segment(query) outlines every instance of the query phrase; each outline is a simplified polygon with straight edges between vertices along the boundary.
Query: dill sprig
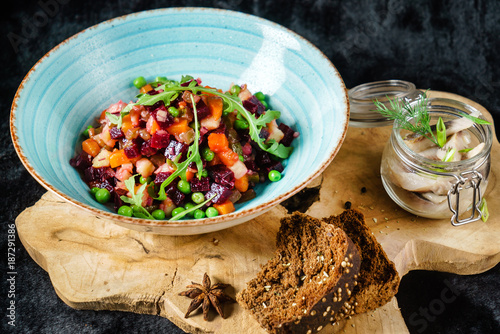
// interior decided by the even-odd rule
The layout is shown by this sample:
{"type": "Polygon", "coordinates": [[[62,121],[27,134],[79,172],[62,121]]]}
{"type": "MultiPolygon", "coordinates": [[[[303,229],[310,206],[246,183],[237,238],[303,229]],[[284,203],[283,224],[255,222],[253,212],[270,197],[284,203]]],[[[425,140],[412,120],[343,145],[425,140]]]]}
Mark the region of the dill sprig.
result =
{"type": "MultiPolygon", "coordinates": [[[[442,140],[438,140],[432,129],[430,124],[431,116],[430,116],[427,108],[428,102],[426,93],[424,92],[421,97],[415,103],[411,104],[407,101],[396,98],[392,99],[387,96],[387,98],[390,104],[390,107],[375,99],[374,103],[379,113],[388,119],[396,121],[394,124],[399,129],[407,130],[427,138],[439,147],[443,147],[444,144],[442,140]]],[[[444,138],[446,138],[445,131],[444,133],[444,138]]]]}

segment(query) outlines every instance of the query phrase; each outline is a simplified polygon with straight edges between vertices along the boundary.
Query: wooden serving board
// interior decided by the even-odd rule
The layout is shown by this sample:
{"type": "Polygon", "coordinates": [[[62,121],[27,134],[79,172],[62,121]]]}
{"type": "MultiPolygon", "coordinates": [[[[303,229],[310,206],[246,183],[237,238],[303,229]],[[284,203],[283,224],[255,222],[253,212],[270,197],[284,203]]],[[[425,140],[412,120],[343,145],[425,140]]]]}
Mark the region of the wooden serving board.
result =
{"type": "MultiPolygon", "coordinates": [[[[177,295],[192,281],[200,282],[205,271],[210,275],[213,282],[222,281],[233,286],[227,290],[232,296],[241,291],[273,254],[280,219],[288,214],[284,206],[277,206],[266,214],[241,225],[225,230],[203,235],[178,237],[148,234],[126,229],[91,215],[61,200],[51,193],[46,193],[37,204],[23,211],[16,221],[19,237],[32,258],[48,272],[55,290],[64,302],[75,309],[117,310],[158,315],[169,319],[185,331],[193,333],[265,333],[248,313],[236,304],[224,304],[228,318],[224,320],[212,312],[210,321],[204,321],[201,312],[197,311],[185,320],[184,314],[191,300],[177,295]]],[[[414,269],[438,270],[461,274],[474,274],[488,270],[500,262],[500,214],[496,208],[500,207],[500,188],[496,187],[497,176],[500,171],[500,147],[495,136],[492,151],[492,170],[486,195],[490,210],[490,219],[485,223],[481,221],[454,228],[448,220],[431,220],[414,216],[399,208],[386,194],[380,179],[379,169],[382,150],[390,134],[390,127],[368,129],[350,128],[344,143],[336,158],[319,179],[310,186],[320,186],[319,198],[306,213],[319,218],[342,212],[346,201],[365,214],[368,225],[389,256],[394,261],[401,276],[414,269]]],[[[372,312],[356,316],[340,324],[323,329],[323,333],[337,332],[341,329],[347,333],[399,333],[408,332],[394,297],[391,302],[372,312]]],[[[485,109],[471,101],[453,94],[433,92],[433,96],[449,97],[475,105],[491,120],[490,115],[485,109]]]]}

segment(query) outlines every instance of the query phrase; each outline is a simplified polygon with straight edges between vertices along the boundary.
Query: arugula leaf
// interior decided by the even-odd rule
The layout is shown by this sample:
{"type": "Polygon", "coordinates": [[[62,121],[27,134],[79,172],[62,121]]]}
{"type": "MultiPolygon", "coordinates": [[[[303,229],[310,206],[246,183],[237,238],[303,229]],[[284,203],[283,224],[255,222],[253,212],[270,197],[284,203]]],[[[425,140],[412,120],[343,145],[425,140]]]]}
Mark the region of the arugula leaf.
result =
{"type": "Polygon", "coordinates": [[[242,103],[239,97],[223,93],[221,93],[214,89],[196,86],[198,87],[192,87],[193,93],[199,91],[209,93],[221,97],[228,106],[224,109],[227,112],[231,112],[236,109],[240,115],[249,122],[249,132],[251,139],[257,143],[261,149],[282,159],[288,158],[294,148],[291,147],[287,147],[280,143],[272,144],[271,142],[265,143],[263,138],[260,137],[260,130],[268,123],[275,119],[279,118],[281,114],[279,111],[269,110],[264,114],[257,118],[243,107],[242,103]]]}
{"type": "Polygon", "coordinates": [[[135,176],[139,174],[137,174],[131,176],[126,180],[124,182],[127,189],[132,195],[132,199],[126,196],[121,196],[120,199],[124,202],[135,206],[134,215],[139,218],[155,219],[142,205],[142,200],[144,191],[146,188],[147,184],[143,184],[137,191],[137,194],[135,191],[135,176]]]}
{"type": "MultiPolygon", "coordinates": [[[[198,123],[196,107],[193,96],[191,94],[191,99],[193,107],[195,130],[194,128],[195,134],[194,143],[190,145],[187,153],[187,157],[185,161],[181,163],[176,163],[180,157],[180,153],[176,158],[177,161],[173,161],[177,168],[175,172],[169,176],[166,180],[162,182],[158,195],[156,199],[161,200],[165,200],[167,197],[165,191],[165,189],[178,175],[181,179],[186,180],[186,171],[191,163],[191,161],[195,163],[199,172],[203,171],[203,163],[199,151],[199,141],[200,135],[198,127],[198,123]]],[[[198,173],[198,177],[201,178],[201,173],[198,173]]]]}
{"type": "Polygon", "coordinates": [[[189,80],[185,79],[187,81],[192,80],[187,87],[181,86],[172,83],[163,85],[156,89],[164,91],[153,96],[156,101],[163,100],[164,101],[173,96],[172,92],[186,91],[186,90],[190,91],[194,94],[201,92],[207,93],[221,97],[225,103],[226,107],[224,109],[225,112],[231,112],[235,110],[245,118],[249,124],[249,132],[251,139],[257,143],[261,149],[282,159],[288,158],[294,148],[290,147],[287,147],[279,143],[275,145],[270,142],[269,143],[265,143],[264,139],[259,136],[261,129],[274,119],[281,117],[279,111],[268,110],[258,118],[257,118],[243,107],[242,103],[239,97],[228,94],[222,93],[213,88],[197,86],[197,82],[190,77],[189,80]]]}
{"type": "Polygon", "coordinates": [[[176,220],[177,220],[183,217],[187,214],[196,210],[202,207],[212,200],[216,195],[217,194],[215,194],[210,197],[210,198],[199,204],[189,209],[183,211],[178,214],[177,215],[170,218],[169,221],[176,220]]]}
{"type": "Polygon", "coordinates": [[[120,116],[115,115],[108,112],[105,112],[106,116],[110,122],[110,123],[118,125],[116,126],[120,128],[121,128],[122,123],[122,119],[123,117],[121,113],[120,112],[120,116]]]}

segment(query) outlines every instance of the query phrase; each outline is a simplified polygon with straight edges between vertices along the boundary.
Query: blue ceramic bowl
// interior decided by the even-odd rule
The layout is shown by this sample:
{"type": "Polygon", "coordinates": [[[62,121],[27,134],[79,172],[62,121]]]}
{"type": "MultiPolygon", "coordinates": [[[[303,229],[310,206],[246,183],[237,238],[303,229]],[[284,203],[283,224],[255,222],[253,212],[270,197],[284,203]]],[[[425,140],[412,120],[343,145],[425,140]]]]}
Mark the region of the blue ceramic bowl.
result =
{"type": "Polygon", "coordinates": [[[340,74],[327,58],[312,44],[293,32],[276,24],[254,16],[231,11],[202,8],[170,8],[142,12],[113,19],[89,28],[56,46],[33,67],[19,87],[12,106],[10,125],[12,138],[19,157],[32,176],[45,187],[69,202],[95,215],[108,218],[124,227],[142,231],[174,235],[205,233],[230,227],[256,217],[302,189],[328,166],[341,146],[347,129],[349,112],[347,93],[340,74]],[[269,105],[282,112],[281,120],[300,133],[300,137],[293,142],[294,152],[285,163],[286,167],[281,181],[256,186],[256,199],[238,205],[235,213],[208,219],[179,221],[174,223],[123,217],[95,201],[79,174],[68,164],[82,139],[81,134],[85,127],[109,105],[121,99],[126,102],[133,100],[138,90],[131,83],[134,78],[141,75],[151,80],[160,75],[178,80],[186,74],[201,78],[206,85],[226,89],[233,83],[247,84],[251,92],[261,91],[269,96],[269,105]]]}

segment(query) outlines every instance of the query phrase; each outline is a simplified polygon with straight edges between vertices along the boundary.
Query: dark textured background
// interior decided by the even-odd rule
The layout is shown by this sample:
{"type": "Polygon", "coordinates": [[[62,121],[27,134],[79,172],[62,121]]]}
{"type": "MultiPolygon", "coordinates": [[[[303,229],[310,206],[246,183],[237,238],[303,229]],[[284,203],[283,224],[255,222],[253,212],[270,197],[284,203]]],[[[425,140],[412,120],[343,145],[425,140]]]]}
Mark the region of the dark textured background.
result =
{"type": "MultiPolygon", "coordinates": [[[[236,10],[256,15],[278,23],[293,30],[315,44],[337,67],[349,88],[368,81],[388,79],[404,79],[415,83],[417,87],[453,92],[472,99],[486,107],[495,117],[496,124],[500,124],[500,41],[500,2],[495,0],[457,1],[349,1],[304,0],[300,1],[177,1],[139,0],[95,1],[57,0],[23,1],[17,0],[2,4],[0,69],[3,78],[0,82],[0,109],[2,120],[0,134],[0,192],[3,208],[0,212],[0,234],[2,279],[0,292],[2,329],[7,332],[15,330],[7,325],[6,306],[8,289],[6,273],[7,227],[21,211],[35,203],[45,191],[22,167],[11,144],[8,125],[9,110],[16,90],[22,79],[39,58],[60,42],[87,27],[117,16],[148,9],[177,6],[204,6],[236,10]],[[22,38],[15,43],[8,39],[13,33],[22,38]],[[44,3],[58,3],[48,8],[44,3]],[[40,15],[44,9],[50,15],[40,15]]],[[[425,272],[411,272],[403,278],[398,299],[405,320],[411,333],[500,333],[500,264],[488,272],[473,276],[459,276],[447,273],[425,272]],[[424,315],[426,309],[435,311],[426,319],[424,315]],[[449,303],[443,303],[443,291],[448,299],[449,303]]],[[[24,333],[182,333],[167,320],[159,317],[118,312],[73,311],[56,296],[47,274],[28,256],[21,243],[16,240],[16,332],[24,333]]]]}

